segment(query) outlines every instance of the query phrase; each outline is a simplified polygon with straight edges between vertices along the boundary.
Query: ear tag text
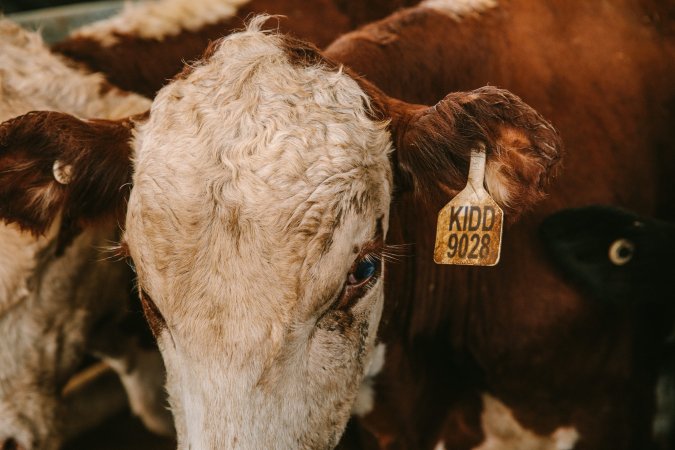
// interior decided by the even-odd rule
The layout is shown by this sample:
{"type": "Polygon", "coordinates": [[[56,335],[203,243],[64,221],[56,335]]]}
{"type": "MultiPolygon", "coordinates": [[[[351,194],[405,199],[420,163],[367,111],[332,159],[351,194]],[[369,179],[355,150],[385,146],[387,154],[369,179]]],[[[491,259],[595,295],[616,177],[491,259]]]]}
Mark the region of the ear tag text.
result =
{"type": "Polygon", "coordinates": [[[485,149],[482,145],[480,149],[472,150],[467,186],[445,206],[439,213],[438,217],[434,257],[434,261],[438,264],[493,266],[497,264],[500,258],[503,221],[503,211],[484,188],[484,181],[486,158],[485,149]]]}

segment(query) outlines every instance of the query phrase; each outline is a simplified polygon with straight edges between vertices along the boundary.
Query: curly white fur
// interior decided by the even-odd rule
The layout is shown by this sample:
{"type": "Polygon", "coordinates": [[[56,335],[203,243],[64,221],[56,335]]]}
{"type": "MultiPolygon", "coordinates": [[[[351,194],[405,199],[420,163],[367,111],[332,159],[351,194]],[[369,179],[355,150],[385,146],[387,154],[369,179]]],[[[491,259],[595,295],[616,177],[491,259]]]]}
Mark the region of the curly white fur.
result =
{"type": "Polygon", "coordinates": [[[334,305],[359,249],[374,237],[378,218],[386,229],[391,189],[390,136],[384,125],[368,118],[368,98],[355,81],[345,74],[319,66],[304,67],[290,63],[281,37],[258,32],[259,18],[244,32],[226,37],[209,60],[194,68],[192,74],[165,87],[154,101],[149,121],[137,130],[134,186],[128,206],[126,237],[142,285],[169,324],[158,339],[167,367],[167,386],[177,423],[179,448],[286,448],[309,449],[333,448],[349,416],[375,336],[383,302],[382,282],[376,282],[350,310],[353,319],[341,325],[334,305]]]}
{"type": "Polygon", "coordinates": [[[74,38],[81,37],[95,40],[106,46],[111,46],[118,42],[120,35],[132,35],[140,38],[161,40],[169,36],[176,35],[185,31],[195,31],[205,26],[222,21],[234,16],[239,8],[251,0],[163,0],[159,1],[154,0],[140,3],[126,3],[123,11],[112,19],[108,19],[80,28],[70,36],[74,38]]]}

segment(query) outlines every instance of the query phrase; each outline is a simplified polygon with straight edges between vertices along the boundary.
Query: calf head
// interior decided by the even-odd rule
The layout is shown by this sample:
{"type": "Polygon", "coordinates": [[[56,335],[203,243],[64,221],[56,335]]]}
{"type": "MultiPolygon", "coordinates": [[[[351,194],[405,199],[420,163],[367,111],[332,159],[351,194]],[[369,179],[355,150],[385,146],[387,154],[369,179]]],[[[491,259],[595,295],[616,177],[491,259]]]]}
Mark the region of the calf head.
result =
{"type": "MultiPolygon", "coordinates": [[[[181,448],[332,448],[337,442],[347,420],[374,343],[383,304],[385,239],[394,190],[413,189],[422,196],[454,193],[465,182],[471,148],[484,142],[488,148],[488,187],[511,214],[537,201],[560,151],[558,137],[550,125],[516,97],[493,87],[449,96],[433,107],[407,104],[389,97],[325,58],[315,49],[282,36],[259,32],[260,20],[254,20],[248,30],[222,40],[196,65],[161,91],[154,101],[149,118],[135,127],[133,188],[129,198],[124,238],[135,263],[146,312],[156,335],[167,367],[169,392],[181,448]]],[[[74,120],[74,129],[84,126],[96,134],[99,124],[74,120]]],[[[116,126],[128,130],[129,121],[116,126]]],[[[49,113],[38,113],[47,122],[49,113]]]]}
{"type": "Polygon", "coordinates": [[[675,263],[671,260],[675,250],[675,225],[650,218],[642,217],[635,213],[608,206],[589,206],[581,208],[562,210],[547,218],[541,225],[540,232],[544,245],[553,261],[568,277],[579,284],[597,299],[611,303],[672,304],[670,292],[671,277],[675,276],[675,263]]]}

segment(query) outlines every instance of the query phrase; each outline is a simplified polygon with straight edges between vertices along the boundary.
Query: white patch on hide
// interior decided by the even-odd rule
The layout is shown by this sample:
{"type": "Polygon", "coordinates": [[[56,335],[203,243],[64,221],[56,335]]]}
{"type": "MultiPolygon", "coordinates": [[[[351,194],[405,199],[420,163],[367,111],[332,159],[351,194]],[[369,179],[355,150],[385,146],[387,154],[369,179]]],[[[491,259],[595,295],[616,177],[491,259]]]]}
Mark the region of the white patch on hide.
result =
{"type": "Polygon", "coordinates": [[[153,0],[139,3],[126,3],[123,11],[119,14],[110,19],[106,19],[81,28],[72,34],[70,38],[87,38],[95,40],[106,46],[111,46],[118,42],[120,34],[146,39],[154,39],[161,40],[169,36],[175,36],[184,31],[196,31],[208,25],[222,21],[234,16],[240,7],[251,0],[153,0]]]}
{"type": "Polygon", "coordinates": [[[550,436],[540,436],[525,428],[517,422],[511,410],[496,398],[488,394],[483,394],[483,411],[481,416],[483,431],[485,435],[485,442],[472,450],[573,450],[580,436],[574,427],[559,427],[550,436]]]}
{"type": "Polygon", "coordinates": [[[86,118],[102,118],[114,120],[146,111],[150,105],[150,100],[135,94],[130,94],[111,87],[106,83],[103,75],[96,73],[86,73],[68,66],[65,58],[51,53],[38,34],[29,32],[7,19],[0,18],[0,122],[34,110],[48,110],[64,112],[86,118]]]}
{"type": "Polygon", "coordinates": [[[373,385],[376,377],[383,368],[385,361],[385,356],[386,344],[378,344],[372,352],[370,361],[367,366],[364,378],[360,385],[358,393],[352,409],[352,414],[362,417],[371,412],[374,406],[374,398],[375,394],[373,385]]]}
{"type": "Polygon", "coordinates": [[[136,345],[128,345],[127,350],[124,354],[114,357],[102,355],[101,359],[117,372],[124,387],[129,401],[129,405],[132,411],[144,424],[150,431],[163,436],[173,436],[172,420],[167,404],[164,408],[165,390],[164,392],[165,373],[163,361],[160,354],[155,350],[145,350],[136,345]]]}
{"type": "Polygon", "coordinates": [[[457,20],[459,20],[466,16],[475,15],[487,10],[498,6],[498,0],[425,0],[420,3],[420,6],[432,9],[448,15],[457,20]]]}
{"type": "MultiPolygon", "coordinates": [[[[663,448],[669,448],[673,443],[671,442],[673,434],[673,426],[675,419],[675,374],[662,371],[661,375],[658,379],[656,386],[655,393],[656,402],[655,409],[656,409],[652,427],[652,433],[656,441],[660,443],[663,448]]],[[[666,369],[673,370],[672,364],[666,369]]]]}
{"type": "Polygon", "coordinates": [[[434,448],[434,450],[446,450],[446,448],[444,442],[444,441],[440,440],[434,448]]]}

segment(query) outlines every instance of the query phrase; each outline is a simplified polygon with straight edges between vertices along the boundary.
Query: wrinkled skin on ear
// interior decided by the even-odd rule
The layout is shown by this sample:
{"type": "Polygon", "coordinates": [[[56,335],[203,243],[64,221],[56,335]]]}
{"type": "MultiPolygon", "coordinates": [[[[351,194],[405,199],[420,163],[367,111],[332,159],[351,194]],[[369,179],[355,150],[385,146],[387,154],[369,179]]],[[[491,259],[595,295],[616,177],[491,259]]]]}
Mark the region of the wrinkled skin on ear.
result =
{"type": "Polygon", "coordinates": [[[562,141],[553,126],[521,99],[508,91],[488,86],[469,92],[452,93],[432,107],[408,104],[385,96],[376,92],[375,97],[392,120],[390,125],[396,150],[393,155],[399,189],[411,189],[422,198],[451,198],[466,185],[471,148],[477,148],[479,143],[484,143],[487,150],[486,187],[496,201],[505,209],[510,220],[515,220],[520,213],[545,197],[545,188],[562,156],[562,141]]]}
{"type": "MultiPolygon", "coordinates": [[[[36,111],[8,120],[0,125],[0,218],[8,223],[16,223],[23,229],[36,234],[44,234],[58,213],[62,211],[63,228],[72,228],[73,234],[84,224],[118,211],[123,204],[125,196],[120,191],[121,187],[130,180],[131,166],[131,149],[130,145],[132,122],[127,119],[120,121],[95,120],[83,121],[65,113],[36,111]]],[[[63,237],[64,242],[70,239],[67,232],[63,237]]]]}
{"type": "Polygon", "coordinates": [[[608,206],[591,206],[582,208],[563,210],[547,218],[540,227],[540,236],[551,259],[565,275],[591,293],[595,298],[608,302],[648,303],[672,302],[672,281],[675,276],[675,225],[657,220],[640,216],[631,212],[608,206]]]}

